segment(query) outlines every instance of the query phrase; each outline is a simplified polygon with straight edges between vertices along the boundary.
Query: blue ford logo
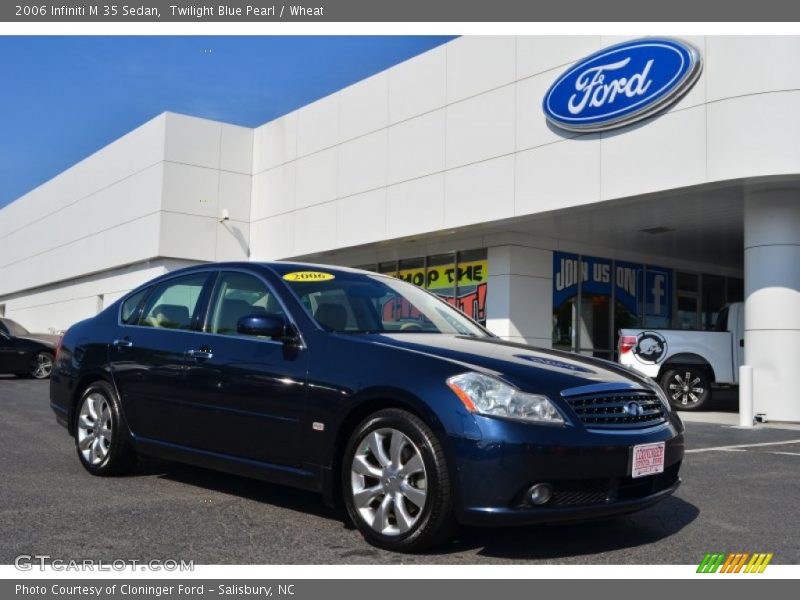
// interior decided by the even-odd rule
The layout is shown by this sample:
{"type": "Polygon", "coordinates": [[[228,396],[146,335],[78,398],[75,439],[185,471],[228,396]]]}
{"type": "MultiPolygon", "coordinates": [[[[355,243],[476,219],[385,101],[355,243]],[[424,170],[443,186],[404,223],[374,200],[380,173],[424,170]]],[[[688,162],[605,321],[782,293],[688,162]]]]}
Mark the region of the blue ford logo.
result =
{"type": "Polygon", "coordinates": [[[560,76],[550,88],[544,98],[543,107],[547,119],[556,126],[572,131],[587,132],[609,130],[645,118],[664,108],[682,95],[693,85],[701,71],[702,63],[698,50],[689,44],[675,39],[645,38],[609,47],[580,61],[560,76]]]}

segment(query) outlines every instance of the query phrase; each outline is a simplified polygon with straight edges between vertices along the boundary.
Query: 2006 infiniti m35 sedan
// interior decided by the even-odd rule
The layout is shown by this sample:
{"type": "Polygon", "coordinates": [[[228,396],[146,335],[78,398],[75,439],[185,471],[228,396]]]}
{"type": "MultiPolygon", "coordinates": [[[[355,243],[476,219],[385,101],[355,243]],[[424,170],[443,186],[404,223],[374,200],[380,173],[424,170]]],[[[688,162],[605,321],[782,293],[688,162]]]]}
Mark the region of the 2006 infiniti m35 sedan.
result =
{"type": "Polygon", "coordinates": [[[651,505],[676,491],[684,449],[683,425],[656,384],[611,362],[502,341],[436,296],[396,278],[352,269],[284,262],[212,264],[172,272],[140,287],[96,316],[69,328],[58,348],[51,380],[51,407],[73,437],[81,464],[93,475],[113,475],[130,471],[138,455],[156,456],[321,492],[328,503],[344,505],[348,516],[372,545],[411,552],[443,541],[459,523],[478,525],[517,524],[591,519],[631,512],[651,505]]]}

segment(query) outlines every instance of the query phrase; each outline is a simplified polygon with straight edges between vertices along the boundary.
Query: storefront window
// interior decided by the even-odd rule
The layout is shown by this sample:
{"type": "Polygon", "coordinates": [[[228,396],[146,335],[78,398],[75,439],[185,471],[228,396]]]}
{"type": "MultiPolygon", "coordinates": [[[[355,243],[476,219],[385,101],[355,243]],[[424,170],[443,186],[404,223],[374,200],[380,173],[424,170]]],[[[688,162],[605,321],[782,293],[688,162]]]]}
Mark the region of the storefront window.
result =
{"type": "Polygon", "coordinates": [[[675,329],[690,330],[695,330],[699,327],[698,322],[700,302],[699,293],[699,279],[697,274],[678,272],[676,275],[676,307],[674,325],[675,329]]]}
{"type": "Polygon", "coordinates": [[[672,305],[672,272],[665,268],[594,257],[555,252],[554,257],[553,304],[553,347],[613,360],[620,329],[642,327],[669,327],[672,305]]]}
{"type": "Polygon", "coordinates": [[[744,283],[742,279],[732,278],[727,278],[727,295],[726,299],[727,303],[742,302],[744,299],[744,283]]]}
{"type": "Polygon", "coordinates": [[[719,313],[726,302],[726,293],[725,278],[721,276],[703,274],[702,277],[702,305],[701,328],[705,330],[714,330],[717,322],[719,313]]]}
{"type": "Polygon", "coordinates": [[[579,260],[577,255],[562,253],[553,253],[553,321],[552,344],[554,348],[568,351],[577,348],[577,305],[579,270],[579,260]]]}
{"type": "Polygon", "coordinates": [[[426,288],[451,304],[455,306],[456,292],[456,256],[454,253],[431,256],[427,258],[426,284],[426,288]]]}
{"type": "Polygon", "coordinates": [[[383,262],[378,264],[377,272],[383,274],[392,276],[396,276],[397,270],[397,261],[391,261],[389,262],[383,262]]]}
{"type": "Polygon", "coordinates": [[[399,261],[398,270],[396,277],[420,287],[425,287],[425,258],[415,258],[413,259],[407,259],[399,261]]]}
{"type": "Polygon", "coordinates": [[[644,272],[644,288],[643,292],[644,304],[644,326],[650,328],[669,328],[671,324],[672,290],[672,271],[660,267],[647,265],[644,272]]]}
{"type": "Polygon", "coordinates": [[[611,260],[591,257],[581,257],[581,275],[580,279],[581,293],[580,297],[581,315],[580,345],[582,353],[609,359],[611,351],[611,311],[610,311],[612,288],[611,282],[612,264],[611,260]]]}
{"type": "Polygon", "coordinates": [[[488,271],[487,250],[481,249],[394,261],[381,262],[377,266],[377,272],[397,277],[415,285],[426,288],[474,319],[485,325],[486,319],[486,306],[488,279],[488,271]]]}
{"type": "Polygon", "coordinates": [[[457,286],[456,291],[457,296],[456,307],[475,320],[485,325],[486,321],[486,304],[488,288],[488,266],[487,253],[485,249],[460,252],[458,254],[456,273],[457,286]]]}

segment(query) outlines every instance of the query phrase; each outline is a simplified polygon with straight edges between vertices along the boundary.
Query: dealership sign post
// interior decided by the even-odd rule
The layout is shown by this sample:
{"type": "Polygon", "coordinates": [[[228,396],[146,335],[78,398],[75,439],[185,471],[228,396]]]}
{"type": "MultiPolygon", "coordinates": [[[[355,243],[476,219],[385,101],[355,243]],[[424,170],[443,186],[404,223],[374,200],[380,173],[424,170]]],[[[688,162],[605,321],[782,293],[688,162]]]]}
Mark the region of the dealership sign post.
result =
{"type": "Polygon", "coordinates": [[[702,61],[698,50],[693,46],[680,40],[663,38],[645,38],[612,46],[581,60],[561,75],[549,89],[543,101],[543,110],[549,122],[563,129],[579,132],[596,132],[617,128],[643,119],[661,110],[686,93],[697,79],[702,69],[702,61]]]}

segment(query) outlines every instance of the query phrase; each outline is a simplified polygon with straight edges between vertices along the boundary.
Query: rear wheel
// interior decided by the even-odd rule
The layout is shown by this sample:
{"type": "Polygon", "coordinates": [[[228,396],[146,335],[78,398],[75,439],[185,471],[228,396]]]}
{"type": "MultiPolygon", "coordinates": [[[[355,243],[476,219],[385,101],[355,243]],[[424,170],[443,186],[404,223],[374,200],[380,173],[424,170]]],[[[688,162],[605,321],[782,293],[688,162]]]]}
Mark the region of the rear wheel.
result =
{"type": "Polygon", "coordinates": [[[85,469],[94,475],[105,476],[123,474],[132,471],[136,462],[136,454],[131,446],[127,429],[114,389],[107,382],[99,381],[89,386],[84,392],[78,404],[75,427],[75,445],[80,460],[85,469]]]}
{"type": "Polygon", "coordinates": [[[669,399],[672,406],[680,410],[698,410],[706,405],[710,396],[710,378],[706,370],[694,365],[674,366],[665,372],[661,380],[661,386],[669,399]]]}
{"type": "Polygon", "coordinates": [[[455,529],[451,483],[443,450],[436,436],[424,422],[407,411],[388,409],[376,413],[368,418],[356,429],[345,450],[342,472],[342,485],[346,509],[350,518],[368,542],[384,549],[405,552],[422,550],[444,541],[455,529]]]}
{"type": "Polygon", "coordinates": [[[35,354],[31,360],[28,370],[28,375],[35,379],[46,379],[50,377],[53,366],[53,354],[45,351],[40,351],[35,354]]]}

